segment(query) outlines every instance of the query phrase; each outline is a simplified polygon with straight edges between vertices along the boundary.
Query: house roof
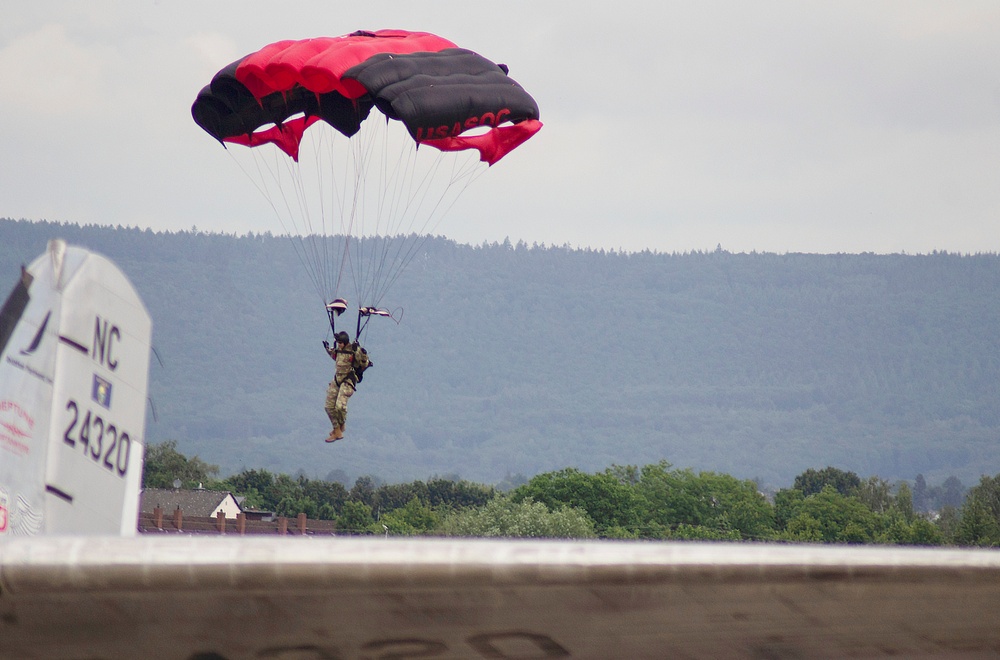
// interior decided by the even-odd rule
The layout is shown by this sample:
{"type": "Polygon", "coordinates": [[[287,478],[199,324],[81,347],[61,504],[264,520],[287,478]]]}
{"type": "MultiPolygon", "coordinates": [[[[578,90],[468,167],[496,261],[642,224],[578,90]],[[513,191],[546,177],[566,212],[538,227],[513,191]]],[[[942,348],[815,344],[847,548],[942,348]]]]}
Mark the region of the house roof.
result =
{"type": "Polygon", "coordinates": [[[205,517],[213,515],[220,505],[228,498],[234,498],[229,491],[193,490],[182,490],[147,488],[141,492],[141,511],[145,513],[152,513],[157,506],[166,514],[170,514],[179,507],[188,516],[200,516],[205,517]]]}

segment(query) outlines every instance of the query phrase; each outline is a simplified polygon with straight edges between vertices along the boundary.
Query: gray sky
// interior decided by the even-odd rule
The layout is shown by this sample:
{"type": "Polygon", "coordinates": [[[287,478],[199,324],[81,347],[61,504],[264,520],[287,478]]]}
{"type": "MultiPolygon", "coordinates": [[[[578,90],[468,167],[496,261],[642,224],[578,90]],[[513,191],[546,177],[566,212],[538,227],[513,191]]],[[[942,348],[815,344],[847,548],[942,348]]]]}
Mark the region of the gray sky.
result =
{"type": "Polygon", "coordinates": [[[503,240],[665,252],[714,249],[718,243],[729,251],[880,252],[1000,252],[1000,2],[988,1],[808,2],[607,2],[391,0],[299,2],[204,0],[41,0],[6,9],[0,31],[0,216],[69,222],[234,232],[280,230],[261,198],[248,192],[246,179],[222,147],[193,123],[189,109],[197,93],[222,66],[273,41],[390,27],[435,32],[501,63],[537,99],[545,128],[479,179],[436,232],[467,243],[503,240]]]}

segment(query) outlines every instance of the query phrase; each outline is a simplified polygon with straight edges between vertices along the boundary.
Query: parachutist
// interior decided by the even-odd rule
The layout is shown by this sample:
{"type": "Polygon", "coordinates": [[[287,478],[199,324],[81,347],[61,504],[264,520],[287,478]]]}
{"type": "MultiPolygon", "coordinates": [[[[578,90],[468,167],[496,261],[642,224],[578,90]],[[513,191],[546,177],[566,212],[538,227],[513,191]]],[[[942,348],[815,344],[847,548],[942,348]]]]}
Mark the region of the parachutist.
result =
{"type": "Polygon", "coordinates": [[[335,335],[336,346],[332,348],[326,346],[327,352],[336,363],[334,379],[330,382],[326,397],[325,410],[334,428],[326,439],[326,442],[333,442],[343,438],[347,415],[347,406],[349,398],[355,393],[357,385],[362,379],[364,370],[371,364],[366,350],[355,341],[351,342],[348,333],[341,331],[335,335]]]}

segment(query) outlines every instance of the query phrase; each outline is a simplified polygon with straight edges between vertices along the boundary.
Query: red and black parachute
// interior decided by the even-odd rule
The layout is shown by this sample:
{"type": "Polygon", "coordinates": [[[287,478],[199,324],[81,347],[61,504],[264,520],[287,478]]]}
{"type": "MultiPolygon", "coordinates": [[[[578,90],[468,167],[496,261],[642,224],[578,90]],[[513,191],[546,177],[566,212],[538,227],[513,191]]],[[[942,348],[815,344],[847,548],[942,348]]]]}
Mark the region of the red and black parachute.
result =
{"type": "Polygon", "coordinates": [[[358,312],[358,334],[371,316],[392,316],[379,306],[385,294],[465,189],[491,166],[540,130],[538,105],[502,66],[431,33],[384,30],[340,36],[276,42],[221,69],[198,95],[191,109],[195,122],[220,142],[244,145],[250,149],[231,149],[228,153],[268,202],[324,303],[331,324],[346,308],[343,297],[354,297],[358,312]]]}
{"type": "Polygon", "coordinates": [[[402,121],[414,141],[445,151],[478,150],[481,160],[491,165],[532,136],[541,126],[538,107],[533,98],[506,73],[508,69],[434,34],[398,30],[360,31],[345,36],[276,42],[223,68],[198,95],[191,112],[197,124],[218,140],[250,146],[272,143],[297,160],[302,133],[320,119],[348,137],[356,134],[374,106],[389,119],[402,121]]]}

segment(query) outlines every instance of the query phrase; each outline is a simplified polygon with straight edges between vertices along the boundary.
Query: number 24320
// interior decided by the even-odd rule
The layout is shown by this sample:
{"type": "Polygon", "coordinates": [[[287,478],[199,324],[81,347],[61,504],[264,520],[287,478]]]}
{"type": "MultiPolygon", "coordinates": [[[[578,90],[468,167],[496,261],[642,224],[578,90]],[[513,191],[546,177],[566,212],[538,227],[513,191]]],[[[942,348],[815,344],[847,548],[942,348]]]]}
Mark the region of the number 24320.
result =
{"type": "Polygon", "coordinates": [[[128,433],[117,428],[115,424],[109,422],[88,410],[82,414],[75,400],[69,400],[65,409],[71,413],[71,418],[64,432],[64,442],[71,447],[82,445],[84,454],[107,469],[123,477],[127,472],[132,441],[128,433]]]}

